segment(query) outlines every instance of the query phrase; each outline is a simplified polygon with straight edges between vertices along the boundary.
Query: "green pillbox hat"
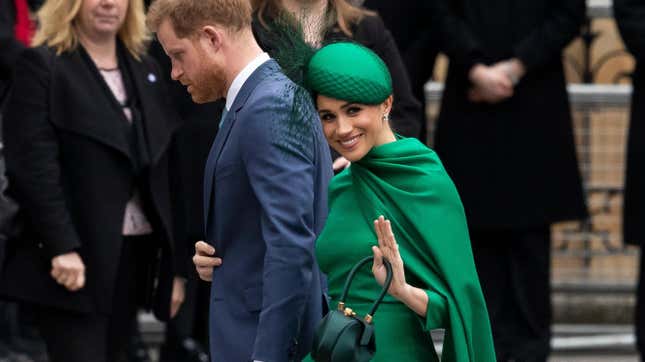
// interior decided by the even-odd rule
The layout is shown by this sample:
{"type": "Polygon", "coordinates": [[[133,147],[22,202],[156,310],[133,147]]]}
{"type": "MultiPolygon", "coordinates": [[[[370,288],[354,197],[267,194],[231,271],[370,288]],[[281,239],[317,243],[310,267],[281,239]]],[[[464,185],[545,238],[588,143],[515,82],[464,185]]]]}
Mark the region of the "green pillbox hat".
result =
{"type": "Polygon", "coordinates": [[[393,93],[391,76],[386,65],[373,51],[359,44],[348,42],[339,42],[324,46],[313,55],[307,68],[306,79],[306,87],[317,94],[354,103],[371,104],[380,104],[393,93]]]}

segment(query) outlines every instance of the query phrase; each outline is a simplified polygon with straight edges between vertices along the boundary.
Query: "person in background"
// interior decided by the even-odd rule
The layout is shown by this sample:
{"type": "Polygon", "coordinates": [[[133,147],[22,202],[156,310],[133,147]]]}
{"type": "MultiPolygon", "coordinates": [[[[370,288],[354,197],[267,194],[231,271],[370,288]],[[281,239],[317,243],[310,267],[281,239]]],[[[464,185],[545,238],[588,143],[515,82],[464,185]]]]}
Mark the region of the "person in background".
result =
{"type": "MultiPolygon", "coordinates": [[[[176,134],[177,166],[174,171],[182,181],[181,194],[176,193],[176,204],[181,205],[175,218],[176,240],[178,244],[188,245],[191,250],[197,241],[204,240],[203,189],[204,168],[209,151],[218,129],[218,124],[224,105],[223,101],[201,104],[194,103],[182,84],[171,79],[171,63],[156,37],[149,46],[148,54],[158,62],[162,78],[167,84],[167,88],[173,105],[182,121],[182,126],[176,134]]],[[[207,360],[208,332],[208,320],[200,317],[208,313],[209,283],[200,280],[196,272],[192,268],[187,277],[184,302],[176,317],[169,321],[165,330],[165,336],[160,355],[161,362],[183,361],[184,362],[207,360]]],[[[145,0],[146,9],[150,6],[151,0],[145,0]]]]}
{"type": "MultiPolygon", "coordinates": [[[[171,79],[171,62],[159,43],[155,38],[149,48],[148,54],[156,59],[160,66],[162,77],[167,83],[171,100],[183,123],[177,134],[176,141],[178,160],[175,172],[180,175],[182,182],[182,190],[176,202],[181,205],[181,215],[176,216],[177,241],[192,248],[197,241],[204,240],[203,190],[204,168],[209,151],[217,133],[224,104],[223,100],[201,104],[194,103],[182,84],[171,79]]],[[[210,284],[199,279],[198,275],[191,267],[186,284],[186,293],[183,305],[177,316],[169,322],[165,331],[165,339],[161,349],[160,361],[165,362],[181,361],[186,362],[202,362],[208,359],[208,320],[201,317],[208,314],[210,284]]]]}
{"type": "MultiPolygon", "coordinates": [[[[31,14],[33,10],[37,10],[42,2],[33,0],[0,0],[0,126],[2,122],[2,113],[7,102],[11,87],[15,63],[19,55],[30,43],[35,27],[31,14]]],[[[5,358],[10,361],[46,361],[46,353],[44,344],[33,324],[28,308],[21,308],[17,303],[0,301],[0,362],[5,358]]],[[[15,237],[19,234],[20,224],[17,216],[18,204],[6,192],[8,185],[5,170],[4,147],[0,142],[0,274],[2,269],[6,246],[10,239],[15,237]]]]}
{"type": "Polygon", "coordinates": [[[585,0],[537,1],[501,0],[435,0],[428,22],[439,32],[442,50],[449,56],[450,64],[437,125],[435,147],[459,191],[466,211],[475,260],[490,315],[497,356],[499,361],[546,361],[550,349],[551,323],[550,274],[551,224],[561,221],[585,219],[587,213],[574,142],[572,121],[562,61],[563,48],[579,33],[585,14],[585,0]]]}
{"type": "Polygon", "coordinates": [[[49,0],[38,12],[39,28],[33,40],[35,47],[23,51],[16,64],[15,79],[4,120],[7,166],[11,194],[19,203],[24,215],[25,227],[21,237],[10,243],[0,282],[0,294],[19,301],[32,308],[51,361],[116,362],[125,361],[129,334],[139,306],[153,310],[159,319],[166,320],[177,313],[182,301],[188,256],[185,251],[175,247],[173,235],[170,173],[174,134],[180,123],[168,99],[157,65],[145,53],[146,32],[142,0],[49,0]]]}
{"type": "Polygon", "coordinates": [[[643,143],[643,137],[645,133],[645,21],[645,0],[614,0],[613,5],[615,19],[621,35],[627,49],[634,57],[636,61],[636,66],[632,76],[633,90],[631,104],[631,119],[629,123],[624,198],[623,219],[623,239],[626,243],[641,246],[641,254],[635,317],[636,337],[636,344],[642,360],[645,358],[645,268],[642,249],[645,242],[645,227],[642,222],[645,218],[645,166],[645,147],[643,143]]]}
{"type": "Polygon", "coordinates": [[[412,92],[417,101],[421,104],[421,128],[418,137],[425,144],[428,139],[427,128],[425,92],[424,86],[433,76],[435,61],[439,51],[439,44],[438,33],[427,20],[432,9],[431,2],[436,0],[401,0],[397,1],[387,0],[367,0],[362,4],[365,8],[376,11],[382,18],[386,28],[390,30],[399,50],[409,78],[412,92]]]}
{"type": "MultiPolygon", "coordinates": [[[[319,47],[325,43],[351,39],[370,48],[384,60],[393,78],[394,96],[396,103],[391,115],[394,132],[407,137],[419,137],[422,126],[423,112],[421,105],[413,95],[405,66],[393,37],[380,18],[372,12],[351,4],[346,0],[317,0],[311,1],[289,0],[251,0],[255,8],[253,30],[261,47],[281,63],[280,55],[276,53],[275,43],[280,41],[273,38],[271,27],[278,21],[289,19],[299,22],[304,34],[305,40],[312,46],[319,47]]],[[[347,160],[334,153],[334,170],[338,171],[347,166],[347,160]]]]}
{"type": "MultiPolygon", "coordinates": [[[[162,76],[167,82],[171,100],[182,121],[182,127],[177,131],[176,144],[178,160],[175,171],[182,180],[181,195],[175,195],[182,215],[176,216],[177,242],[192,249],[196,242],[205,239],[204,229],[203,197],[204,169],[209,151],[217,133],[224,104],[223,100],[202,104],[195,104],[181,83],[170,78],[171,64],[158,41],[154,39],[149,49],[149,54],[159,62],[162,76]]],[[[186,362],[202,362],[207,359],[208,343],[208,320],[201,317],[208,313],[210,284],[199,279],[198,275],[192,267],[187,277],[185,298],[181,309],[176,317],[169,321],[165,333],[165,338],[160,357],[161,362],[181,361],[186,362]]]]}

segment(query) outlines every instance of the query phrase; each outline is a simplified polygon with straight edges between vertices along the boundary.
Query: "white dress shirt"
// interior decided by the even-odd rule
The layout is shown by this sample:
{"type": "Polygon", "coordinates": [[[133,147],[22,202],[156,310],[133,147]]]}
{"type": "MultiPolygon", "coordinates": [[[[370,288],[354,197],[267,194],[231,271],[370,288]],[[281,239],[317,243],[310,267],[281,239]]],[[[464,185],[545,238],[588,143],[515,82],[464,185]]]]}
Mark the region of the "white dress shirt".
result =
{"type": "Polygon", "coordinates": [[[225,107],[228,112],[232,106],[234,101],[243,85],[253,72],[263,64],[270,59],[269,55],[265,52],[263,52],[245,66],[238,74],[234,79],[229,88],[227,94],[225,107]]]}

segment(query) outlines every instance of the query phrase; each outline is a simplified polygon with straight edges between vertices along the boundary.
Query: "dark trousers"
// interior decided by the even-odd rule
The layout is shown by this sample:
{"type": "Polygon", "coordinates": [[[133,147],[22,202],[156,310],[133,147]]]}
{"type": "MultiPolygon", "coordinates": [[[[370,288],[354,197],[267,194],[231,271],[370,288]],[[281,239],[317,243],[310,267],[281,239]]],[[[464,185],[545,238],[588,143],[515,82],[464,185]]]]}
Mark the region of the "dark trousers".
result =
{"type": "Polygon", "coordinates": [[[165,341],[161,351],[160,362],[180,362],[199,361],[198,355],[205,357],[209,350],[208,345],[208,318],[210,299],[210,285],[200,279],[195,272],[191,272],[186,283],[185,298],[183,303],[176,317],[168,322],[166,329],[165,341]],[[186,345],[188,340],[196,345],[186,345]]]}
{"type": "Polygon", "coordinates": [[[52,308],[40,307],[36,310],[37,322],[42,336],[45,341],[51,362],[127,362],[126,352],[131,329],[137,315],[138,304],[137,291],[139,280],[137,266],[137,257],[148,237],[125,237],[120,260],[113,300],[112,311],[111,315],[99,314],[81,314],[52,308]]]}
{"type": "Polygon", "coordinates": [[[550,350],[551,324],[550,275],[550,227],[544,227],[521,230],[471,230],[471,239],[475,261],[489,314],[498,361],[546,362],[550,350]]]}

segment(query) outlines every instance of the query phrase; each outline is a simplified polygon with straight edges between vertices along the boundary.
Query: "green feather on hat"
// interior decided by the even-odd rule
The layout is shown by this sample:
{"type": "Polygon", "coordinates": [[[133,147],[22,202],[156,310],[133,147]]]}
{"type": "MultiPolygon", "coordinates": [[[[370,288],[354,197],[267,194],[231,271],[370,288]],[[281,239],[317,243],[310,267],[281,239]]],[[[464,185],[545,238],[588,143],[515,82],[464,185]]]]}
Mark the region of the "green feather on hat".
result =
{"type": "Polygon", "coordinates": [[[257,34],[262,41],[273,45],[273,56],[280,65],[285,73],[291,80],[305,88],[314,95],[321,95],[354,103],[369,104],[379,104],[386,100],[393,92],[391,75],[386,65],[380,57],[368,48],[354,42],[348,41],[335,42],[326,45],[317,50],[304,41],[303,30],[299,21],[293,15],[283,15],[276,18],[269,24],[269,28],[257,34]]]}

